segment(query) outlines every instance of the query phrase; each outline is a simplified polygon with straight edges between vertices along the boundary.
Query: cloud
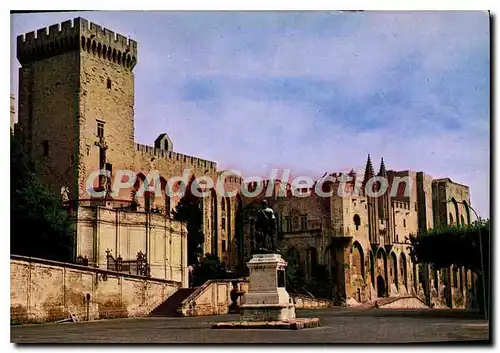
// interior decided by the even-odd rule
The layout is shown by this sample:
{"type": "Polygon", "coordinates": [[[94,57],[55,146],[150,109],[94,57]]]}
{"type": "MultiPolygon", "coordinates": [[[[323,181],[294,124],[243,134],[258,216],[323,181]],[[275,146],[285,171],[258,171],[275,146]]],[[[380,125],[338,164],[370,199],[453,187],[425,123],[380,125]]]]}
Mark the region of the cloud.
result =
{"type": "MultiPolygon", "coordinates": [[[[160,12],[124,13],[96,12],[82,13],[84,17],[138,40],[139,55],[136,70],[136,140],[150,145],[159,133],[168,132],[177,151],[218,161],[219,167],[242,170],[247,174],[266,174],[272,168],[291,168],[298,173],[321,176],[325,171],[349,170],[364,164],[368,152],[375,162],[382,155],[389,169],[423,170],[435,177],[447,177],[471,187],[472,203],[483,218],[489,216],[489,95],[489,17],[483,12],[370,12],[356,13],[312,12],[296,13],[160,12]]],[[[13,15],[13,31],[17,34],[71,18],[77,14],[13,15]]]]}

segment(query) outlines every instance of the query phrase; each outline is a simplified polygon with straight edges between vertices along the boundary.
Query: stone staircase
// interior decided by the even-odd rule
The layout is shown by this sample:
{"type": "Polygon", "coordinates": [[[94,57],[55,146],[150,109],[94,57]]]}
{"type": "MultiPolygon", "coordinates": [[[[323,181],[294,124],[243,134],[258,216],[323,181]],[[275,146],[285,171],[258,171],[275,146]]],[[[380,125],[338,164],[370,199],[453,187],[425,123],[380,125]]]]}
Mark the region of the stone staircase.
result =
{"type": "Polygon", "coordinates": [[[400,300],[401,304],[401,308],[417,308],[428,307],[420,298],[413,296],[403,296],[401,297],[388,297],[378,298],[373,301],[360,305],[359,308],[377,308],[375,307],[383,308],[400,300]],[[408,306],[402,303],[413,301],[413,303],[408,306]]]}
{"type": "Polygon", "coordinates": [[[183,300],[184,300],[195,291],[197,290],[196,286],[195,288],[182,288],[177,291],[154,309],[150,312],[149,316],[156,317],[175,316],[179,316],[178,310],[183,300]]]}

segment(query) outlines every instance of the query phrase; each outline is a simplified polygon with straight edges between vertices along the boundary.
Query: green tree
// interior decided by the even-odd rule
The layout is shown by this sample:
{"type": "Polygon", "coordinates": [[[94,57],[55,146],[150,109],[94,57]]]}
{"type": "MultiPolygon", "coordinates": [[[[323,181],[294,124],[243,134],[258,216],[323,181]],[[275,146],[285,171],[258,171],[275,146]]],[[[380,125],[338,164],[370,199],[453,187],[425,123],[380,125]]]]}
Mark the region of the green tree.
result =
{"type": "Polygon", "coordinates": [[[42,182],[36,177],[28,162],[19,139],[13,135],[11,130],[11,188],[10,192],[11,200],[11,253],[14,254],[63,261],[73,261],[73,254],[74,234],[72,224],[67,211],[63,209],[59,198],[42,182]]]}
{"type": "Polygon", "coordinates": [[[480,309],[484,309],[484,298],[483,291],[486,291],[486,301],[489,296],[490,260],[490,220],[480,220],[470,225],[450,226],[436,228],[421,232],[416,235],[410,236],[410,255],[415,263],[430,263],[435,269],[448,268],[451,266],[462,267],[469,269],[480,277],[476,287],[478,288],[478,301],[480,309]],[[482,281],[484,278],[484,290],[482,281]]]}
{"type": "Polygon", "coordinates": [[[195,196],[190,191],[192,187],[188,187],[173,212],[174,219],[185,223],[187,228],[188,248],[188,264],[191,265],[198,264],[203,253],[204,234],[202,227],[203,223],[202,220],[201,199],[195,196]]]}
{"type": "Polygon", "coordinates": [[[191,281],[191,286],[195,287],[203,284],[208,280],[220,279],[229,278],[225,268],[217,256],[209,253],[207,253],[201,261],[193,266],[192,276],[191,281]]]}
{"type": "Polygon", "coordinates": [[[471,270],[476,273],[481,273],[484,264],[485,273],[488,269],[490,250],[490,220],[484,220],[470,225],[441,227],[432,229],[410,236],[410,254],[415,262],[420,263],[427,263],[431,264],[438,269],[448,267],[454,265],[458,267],[464,267],[471,270]],[[481,262],[481,252],[483,258],[481,262]]]}

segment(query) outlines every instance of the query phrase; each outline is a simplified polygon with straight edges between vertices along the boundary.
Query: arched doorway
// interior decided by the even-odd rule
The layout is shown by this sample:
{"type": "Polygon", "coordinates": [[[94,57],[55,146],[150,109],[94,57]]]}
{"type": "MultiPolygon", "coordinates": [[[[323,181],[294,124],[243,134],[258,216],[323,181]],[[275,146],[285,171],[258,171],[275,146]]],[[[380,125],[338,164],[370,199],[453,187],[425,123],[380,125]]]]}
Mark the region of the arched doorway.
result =
{"type": "Polygon", "coordinates": [[[384,278],[380,275],[378,275],[377,278],[377,296],[380,297],[385,297],[386,295],[386,286],[384,278]]]}
{"type": "Polygon", "coordinates": [[[380,283],[379,277],[383,278],[383,283],[385,287],[383,292],[386,296],[388,291],[387,289],[388,279],[388,261],[387,257],[388,257],[384,249],[380,247],[377,251],[376,258],[376,273],[378,274],[377,281],[377,293],[379,292],[378,287],[380,283]]]}

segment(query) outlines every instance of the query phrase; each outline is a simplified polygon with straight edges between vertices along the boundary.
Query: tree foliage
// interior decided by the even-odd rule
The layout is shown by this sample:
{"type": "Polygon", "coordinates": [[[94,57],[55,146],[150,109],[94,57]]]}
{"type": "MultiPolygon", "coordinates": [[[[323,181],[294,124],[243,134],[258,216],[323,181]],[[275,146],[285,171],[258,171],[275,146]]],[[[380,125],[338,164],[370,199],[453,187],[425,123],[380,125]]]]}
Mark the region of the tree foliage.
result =
{"type": "Polygon", "coordinates": [[[306,294],[310,294],[320,298],[331,298],[332,294],[332,281],[327,269],[326,265],[316,264],[312,270],[312,278],[306,278],[306,274],[303,268],[297,262],[290,258],[288,253],[284,250],[281,250],[280,253],[283,259],[288,262],[286,269],[286,289],[291,293],[306,294]]]}
{"type": "Polygon", "coordinates": [[[11,202],[11,253],[14,254],[63,261],[72,261],[73,255],[74,234],[71,221],[66,211],[62,207],[60,199],[42,182],[36,177],[25,156],[20,141],[11,131],[11,188],[10,192],[11,202]]]}
{"type": "Polygon", "coordinates": [[[486,271],[488,267],[490,256],[490,220],[485,220],[469,225],[443,227],[432,229],[419,233],[415,236],[410,236],[410,254],[414,262],[431,264],[438,269],[453,266],[464,267],[478,273],[482,273],[481,252],[483,257],[483,264],[486,271]]]}
{"type": "Polygon", "coordinates": [[[203,253],[204,234],[202,227],[203,223],[201,205],[202,200],[194,196],[190,191],[190,186],[186,191],[173,212],[174,219],[181,221],[186,223],[188,244],[188,264],[191,265],[198,264],[203,253]]]}
{"type": "Polygon", "coordinates": [[[207,281],[207,280],[222,279],[228,278],[228,274],[224,266],[220,260],[217,256],[209,253],[207,253],[201,261],[193,266],[193,269],[191,277],[191,286],[195,287],[201,285],[207,281]]]}

